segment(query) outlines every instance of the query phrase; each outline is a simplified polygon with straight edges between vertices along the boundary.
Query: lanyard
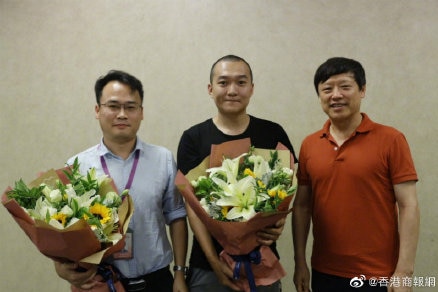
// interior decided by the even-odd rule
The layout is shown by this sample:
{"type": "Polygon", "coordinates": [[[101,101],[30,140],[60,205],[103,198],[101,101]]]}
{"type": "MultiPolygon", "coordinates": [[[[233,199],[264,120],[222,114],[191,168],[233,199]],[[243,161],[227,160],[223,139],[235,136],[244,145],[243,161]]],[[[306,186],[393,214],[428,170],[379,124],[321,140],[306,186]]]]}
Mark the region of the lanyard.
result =
{"type": "MultiPolygon", "coordinates": [[[[140,152],[138,148],[135,152],[134,162],[133,163],[130,173],[128,181],[125,187],[125,189],[130,189],[131,186],[134,178],[138,163],[140,152]]],[[[99,157],[101,158],[100,159],[102,167],[106,175],[110,176],[111,178],[105,159],[103,155],[99,157]]]]}

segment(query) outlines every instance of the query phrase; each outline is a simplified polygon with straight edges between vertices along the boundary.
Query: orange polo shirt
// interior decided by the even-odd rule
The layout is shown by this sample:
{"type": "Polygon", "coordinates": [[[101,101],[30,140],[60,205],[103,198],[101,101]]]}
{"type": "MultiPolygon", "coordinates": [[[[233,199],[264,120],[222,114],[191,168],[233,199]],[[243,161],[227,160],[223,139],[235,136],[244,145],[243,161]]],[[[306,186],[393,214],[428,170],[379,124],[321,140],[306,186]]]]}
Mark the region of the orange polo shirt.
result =
{"type": "Polygon", "coordinates": [[[329,134],[330,121],[326,122],[323,129],[306,137],[302,144],[299,157],[298,182],[302,185],[311,186],[313,198],[313,209],[312,218],[314,242],[312,256],[312,268],[320,272],[350,278],[362,275],[369,277],[390,277],[395,269],[399,251],[398,216],[393,185],[408,181],[418,180],[408,144],[403,134],[394,128],[372,122],[366,114],[362,114],[364,118],[354,134],[339,148],[329,134]]]}

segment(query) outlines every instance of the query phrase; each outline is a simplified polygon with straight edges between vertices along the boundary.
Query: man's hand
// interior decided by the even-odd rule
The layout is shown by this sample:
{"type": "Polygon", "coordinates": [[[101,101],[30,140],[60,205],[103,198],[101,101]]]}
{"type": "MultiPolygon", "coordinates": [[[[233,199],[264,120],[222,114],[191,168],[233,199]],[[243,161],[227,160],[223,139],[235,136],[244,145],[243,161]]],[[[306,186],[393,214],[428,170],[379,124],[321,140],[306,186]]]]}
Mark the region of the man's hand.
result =
{"type": "Polygon", "coordinates": [[[221,284],[228,287],[234,291],[241,291],[237,285],[233,282],[233,272],[229,266],[224,262],[218,259],[212,266],[212,268],[218,279],[221,284]]]}
{"type": "Polygon", "coordinates": [[[174,292],[187,292],[189,291],[186,283],[184,275],[184,271],[177,271],[179,272],[175,272],[174,276],[173,291],[174,292]]]}
{"type": "Polygon", "coordinates": [[[283,218],[276,222],[274,226],[270,226],[263,229],[257,233],[258,238],[257,240],[259,244],[268,246],[274,243],[279,237],[282,233],[286,220],[287,219],[283,218]]]}
{"type": "Polygon", "coordinates": [[[310,273],[309,269],[305,263],[301,263],[303,264],[296,264],[295,266],[295,270],[293,278],[294,284],[296,288],[297,292],[309,292],[310,290],[310,286],[309,288],[310,282],[310,273]]]}
{"type": "Polygon", "coordinates": [[[71,262],[62,262],[54,261],[55,269],[59,277],[60,277],[67,281],[73,285],[80,288],[85,290],[90,289],[94,286],[96,282],[93,279],[97,272],[97,265],[91,265],[87,270],[83,271],[78,270],[80,264],[71,262]]]}

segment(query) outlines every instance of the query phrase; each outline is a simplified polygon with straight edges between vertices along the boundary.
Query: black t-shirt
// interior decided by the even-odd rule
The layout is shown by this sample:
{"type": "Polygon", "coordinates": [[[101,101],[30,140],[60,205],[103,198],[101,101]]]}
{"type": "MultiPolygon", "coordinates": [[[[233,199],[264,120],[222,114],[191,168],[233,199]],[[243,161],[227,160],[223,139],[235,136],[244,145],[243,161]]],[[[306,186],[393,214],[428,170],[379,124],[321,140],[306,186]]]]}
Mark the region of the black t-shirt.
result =
{"type": "MultiPolygon", "coordinates": [[[[247,129],[241,134],[237,135],[227,135],[220,131],[214,124],[212,118],[193,126],[184,132],[180,140],[177,153],[177,165],[179,170],[185,174],[200,164],[210,154],[212,144],[220,144],[229,141],[247,138],[251,138],[251,145],[257,148],[274,149],[277,145],[279,141],[290,150],[294,158],[295,162],[297,162],[296,156],[292,145],[285,131],[279,124],[266,120],[250,116],[250,122],[247,129]]],[[[193,244],[190,259],[190,265],[193,267],[211,270],[210,266],[201,247],[195,237],[193,237],[193,244]]],[[[223,249],[220,244],[212,237],[218,255],[223,249]]],[[[271,247],[276,256],[279,257],[275,242],[271,247]]]]}

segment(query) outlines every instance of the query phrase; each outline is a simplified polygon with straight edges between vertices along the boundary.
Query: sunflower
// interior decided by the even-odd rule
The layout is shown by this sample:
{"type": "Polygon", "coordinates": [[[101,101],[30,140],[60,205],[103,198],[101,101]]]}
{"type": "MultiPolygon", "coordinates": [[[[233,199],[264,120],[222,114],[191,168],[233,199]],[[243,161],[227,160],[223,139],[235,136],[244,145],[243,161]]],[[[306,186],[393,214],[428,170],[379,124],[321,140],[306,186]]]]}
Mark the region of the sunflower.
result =
{"type": "Polygon", "coordinates": [[[95,215],[100,221],[101,224],[104,224],[111,220],[111,209],[101,204],[97,203],[92,206],[91,206],[89,210],[91,214],[95,215]]]}
{"type": "Polygon", "coordinates": [[[57,213],[53,215],[52,214],[51,219],[53,219],[57,221],[61,224],[63,225],[61,226],[65,226],[67,217],[67,215],[63,213],[57,213]]]}

